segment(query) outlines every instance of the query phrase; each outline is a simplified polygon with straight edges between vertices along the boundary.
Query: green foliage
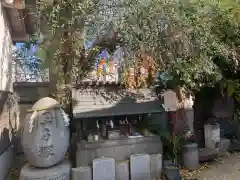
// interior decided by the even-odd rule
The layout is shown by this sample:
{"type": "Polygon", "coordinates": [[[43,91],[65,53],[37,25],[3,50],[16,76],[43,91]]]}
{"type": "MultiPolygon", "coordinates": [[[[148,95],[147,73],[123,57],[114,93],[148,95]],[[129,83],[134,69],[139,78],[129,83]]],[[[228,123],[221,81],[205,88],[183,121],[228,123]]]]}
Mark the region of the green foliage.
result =
{"type": "Polygon", "coordinates": [[[237,56],[239,56],[238,48],[239,44],[239,22],[235,13],[240,6],[233,7],[232,3],[227,3],[228,7],[224,6],[225,1],[187,1],[165,0],[161,1],[157,0],[152,0],[147,2],[143,5],[138,1],[127,1],[131,8],[126,9],[125,14],[119,21],[117,25],[120,29],[121,36],[128,47],[130,52],[136,52],[131,54],[133,59],[141,53],[146,53],[153,57],[155,61],[159,64],[160,69],[171,75],[174,80],[178,80],[178,85],[183,85],[195,90],[204,85],[213,86],[223,77],[219,68],[213,61],[216,56],[220,56],[234,65],[233,67],[238,68],[237,56]]]}
{"type": "Polygon", "coordinates": [[[39,22],[37,32],[32,37],[30,43],[34,43],[38,45],[38,56],[44,61],[44,65],[51,68],[51,73],[58,78],[57,79],[58,86],[70,86],[76,83],[78,78],[82,78],[92,67],[94,57],[96,56],[101,49],[97,44],[88,52],[88,56],[86,56],[86,52],[84,48],[84,38],[87,36],[96,36],[96,33],[86,33],[86,30],[95,28],[97,23],[99,24],[103,23],[103,18],[100,17],[100,8],[97,0],[84,0],[86,1],[78,0],[56,0],[51,6],[44,1],[38,2],[38,12],[36,12],[36,18],[39,22]]]}
{"type": "Polygon", "coordinates": [[[37,2],[39,6],[37,15],[39,31],[33,37],[31,42],[37,42],[40,37],[39,50],[39,55],[51,70],[51,74],[56,76],[58,87],[62,86],[64,87],[71,86],[83,78],[92,68],[96,55],[104,48],[112,49],[116,43],[116,33],[121,40],[121,45],[126,47],[127,51],[125,59],[129,65],[136,62],[142,54],[146,54],[152,57],[158,68],[171,76],[175,85],[185,86],[192,90],[197,90],[203,85],[213,86],[223,78],[222,69],[213,61],[219,57],[225,62],[231,65],[232,72],[239,69],[240,22],[240,6],[238,1],[232,0],[209,1],[203,0],[185,0],[181,1],[175,0],[150,0],[146,1],[138,0],[132,0],[112,1],[111,5],[104,8],[97,0],[55,0],[52,5],[47,4],[42,1],[37,2]],[[96,42],[91,49],[86,52],[83,45],[83,40],[88,38],[96,37],[96,42]],[[106,13],[109,9],[113,9],[115,5],[114,17],[106,13]],[[108,35],[107,39],[104,35],[108,35]]]}
{"type": "Polygon", "coordinates": [[[162,141],[164,154],[165,158],[172,160],[174,163],[174,161],[178,161],[180,157],[181,150],[184,144],[188,143],[187,142],[184,135],[180,134],[177,135],[174,133],[171,134],[168,129],[164,128],[154,125],[149,125],[148,128],[151,132],[157,135],[161,138],[162,141]]]}
{"type": "Polygon", "coordinates": [[[227,89],[228,95],[234,97],[236,101],[237,100],[239,103],[240,101],[240,81],[239,79],[235,80],[231,80],[227,79],[228,80],[224,80],[221,82],[221,86],[223,89],[227,89]]]}

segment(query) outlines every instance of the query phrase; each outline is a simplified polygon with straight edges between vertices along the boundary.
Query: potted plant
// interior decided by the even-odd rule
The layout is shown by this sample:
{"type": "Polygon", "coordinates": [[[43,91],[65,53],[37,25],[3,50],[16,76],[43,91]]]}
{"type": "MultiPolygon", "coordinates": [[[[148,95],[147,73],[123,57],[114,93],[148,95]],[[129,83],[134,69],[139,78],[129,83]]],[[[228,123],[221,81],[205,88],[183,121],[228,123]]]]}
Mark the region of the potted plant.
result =
{"type": "Polygon", "coordinates": [[[186,142],[184,135],[178,134],[173,133],[171,134],[166,130],[155,126],[150,129],[150,131],[157,135],[161,138],[163,146],[163,153],[164,151],[163,158],[164,156],[163,163],[163,168],[164,178],[167,180],[180,180],[180,174],[179,169],[180,171],[180,165],[181,149],[182,147],[186,142]]]}
{"type": "Polygon", "coordinates": [[[180,171],[179,173],[180,167],[179,169],[181,160],[180,158],[181,156],[181,149],[182,147],[185,143],[185,139],[183,135],[177,135],[174,133],[173,132],[169,139],[169,147],[171,147],[171,157],[170,155],[171,162],[164,165],[164,178],[167,180],[180,180],[180,171]]]}

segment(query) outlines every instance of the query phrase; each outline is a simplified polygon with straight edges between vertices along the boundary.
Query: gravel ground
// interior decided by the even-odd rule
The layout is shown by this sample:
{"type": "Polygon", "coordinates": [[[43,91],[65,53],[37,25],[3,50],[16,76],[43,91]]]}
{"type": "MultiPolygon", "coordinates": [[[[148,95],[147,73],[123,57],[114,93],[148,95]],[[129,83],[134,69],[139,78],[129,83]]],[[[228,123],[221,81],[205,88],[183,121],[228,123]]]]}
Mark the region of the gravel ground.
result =
{"type": "MultiPolygon", "coordinates": [[[[201,164],[201,167],[197,170],[193,171],[181,170],[181,174],[184,180],[240,180],[240,153],[235,153],[233,154],[228,154],[225,156],[215,160],[215,161],[207,163],[201,164]]],[[[19,175],[20,169],[26,162],[23,157],[18,157],[14,162],[13,167],[7,179],[8,180],[17,180],[19,179],[19,175]]]]}
{"type": "Polygon", "coordinates": [[[214,162],[209,164],[207,168],[203,171],[198,174],[197,177],[198,180],[240,180],[240,153],[235,153],[233,154],[229,154],[225,156],[220,158],[214,162]]]}
{"type": "Polygon", "coordinates": [[[181,170],[181,174],[184,180],[240,180],[240,153],[236,153],[232,154],[227,154],[224,156],[219,158],[212,162],[201,164],[201,166],[198,170],[194,171],[181,170]]]}

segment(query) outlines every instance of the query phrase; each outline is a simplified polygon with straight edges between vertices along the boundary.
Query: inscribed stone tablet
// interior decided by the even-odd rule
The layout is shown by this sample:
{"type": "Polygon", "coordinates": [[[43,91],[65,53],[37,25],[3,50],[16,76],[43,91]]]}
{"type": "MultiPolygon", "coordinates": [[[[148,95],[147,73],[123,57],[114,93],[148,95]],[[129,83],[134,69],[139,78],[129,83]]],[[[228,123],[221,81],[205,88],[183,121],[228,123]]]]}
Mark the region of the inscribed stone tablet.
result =
{"type": "Polygon", "coordinates": [[[72,180],[92,180],[92,168],[89,166],[80,166],[82,167],[72,168],[72,180]]]}
{"type": "Polygon", "coordinates": [[[147,154],[138,154],[134,155],[131,155],[130,158],[130,164],[131,180],[150,180],[150,156],[147,154]]]}
{"type": "Polygon", "coordinates": [[[164,92],[164,107],[166,111],[175,111],[179,108],[177,108],[178,100],[175,92],[171,90],[167,90],[169,91],[164,92]]]}
{"type": "Polygon", "coordinates": [[[116,166],[116,180],[129,180],[129,161],[121,161],[123,162],[118,162],[116,166]]]}
{"type": "Polygon", "coordinates": [[[93,162],[93,179],[96,180],[115,180],[115,160],[114,158],[110,158],[104,157],[102,158],[94,159],[93,162]]]}
{"type": "Polygon", "coordinates": [[[151,179],[159,179],[161,177],[162,167],[162,155],[160,154],[153,154],[155,155],[151,155],[150,158],[151,162],[150,166],[151,170],[151,179]]]}

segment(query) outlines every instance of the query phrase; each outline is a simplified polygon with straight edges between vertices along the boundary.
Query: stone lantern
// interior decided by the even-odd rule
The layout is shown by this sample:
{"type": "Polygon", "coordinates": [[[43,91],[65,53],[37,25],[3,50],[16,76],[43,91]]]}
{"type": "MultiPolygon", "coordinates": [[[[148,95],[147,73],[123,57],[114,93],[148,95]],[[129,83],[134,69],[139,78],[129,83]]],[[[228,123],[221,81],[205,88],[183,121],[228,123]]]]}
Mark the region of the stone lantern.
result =
{"type": "Polygon", "coordinates": [[[69,137],[70,135],[68,127],[69,122],[69,118],[61,108],[60,104],[55,100],[49,97],[45,97],[36,102],[33,106],[28,112],[24,127],[22,133],[22,147],[29,164],[36,167],[49,167],[57,164],[63,160],[69,145],[69,137]]]}

